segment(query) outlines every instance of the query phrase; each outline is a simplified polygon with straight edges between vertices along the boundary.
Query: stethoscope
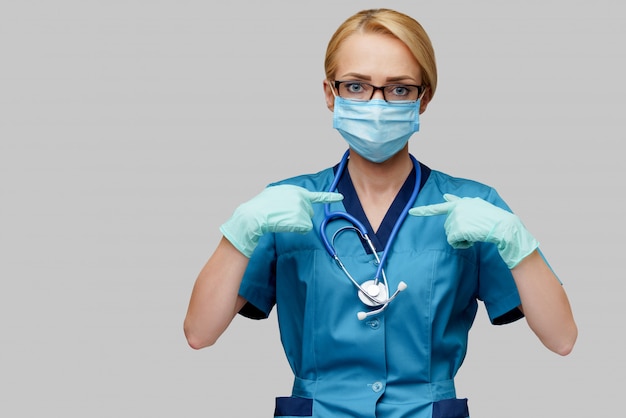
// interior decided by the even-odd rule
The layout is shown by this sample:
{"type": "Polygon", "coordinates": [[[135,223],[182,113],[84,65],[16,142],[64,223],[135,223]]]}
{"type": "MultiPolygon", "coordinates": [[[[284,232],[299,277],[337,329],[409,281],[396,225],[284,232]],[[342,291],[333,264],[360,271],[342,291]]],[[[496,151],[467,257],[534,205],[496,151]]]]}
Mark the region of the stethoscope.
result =
{"type": "MultiPolygon", "coordinates": [[[[400,281],[394,293],[390,297],[388,283],[383,266],[396,235],[419,193],[421,177],[421,172],[418,161],[410,155],[415,168],[416,176],[414,188],[409,200],[397,219],[381,256],[379,257],[365,227],[358,219],[346,212],[330,211],[330,204],[326,203],[324,207],[324,217],[320,226],[320,236],[329,254],[358,290],[358,297],[366,305],[377,309],[366,312],[358,312],[357,316],[360,321],[370,316],[377,314],[385,310],[391,301],[401,292],[406,289],[407,285],[404,281],[400,281]],[[371,249],[378,267],[374,278],[359,284],[351,275],[341,260],[334,246],[334,241],[339,234],[348,230],[355,230],[371,249]],[[329,241],[326,232],[326,228],[329,222],[336,219],[344,219],[351,224],[338,229],[329,241]]],[[[345,169],[349,155],[348,149],[343,156],[331,185],[328,191],[335,191],[338,183],[345,169]]]]}

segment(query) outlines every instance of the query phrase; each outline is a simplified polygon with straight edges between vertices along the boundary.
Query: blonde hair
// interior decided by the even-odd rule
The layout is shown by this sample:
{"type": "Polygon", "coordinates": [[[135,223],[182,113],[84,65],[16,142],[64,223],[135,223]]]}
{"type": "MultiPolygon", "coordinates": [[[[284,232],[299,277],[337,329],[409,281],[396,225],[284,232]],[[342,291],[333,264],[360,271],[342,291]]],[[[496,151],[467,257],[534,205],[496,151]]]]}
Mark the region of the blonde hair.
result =
{"type": "Polygon", "coordinates": [[[354,33],[370,33],[392,35],[404,43],[415,57],[422,70],[423,85],[430,87],[430,97],[434,95],[437,83],[437,72],[434,51],[430,40],[426,32],[418,22],[409,16],[393,10],[381,8],[377,9],[362,10],[349,18],[341,24],[329,41],[327,48],[325,60],[325,71],[327,80],[334,80],[337,64],[337,52],[343,41],[354,33]]]}

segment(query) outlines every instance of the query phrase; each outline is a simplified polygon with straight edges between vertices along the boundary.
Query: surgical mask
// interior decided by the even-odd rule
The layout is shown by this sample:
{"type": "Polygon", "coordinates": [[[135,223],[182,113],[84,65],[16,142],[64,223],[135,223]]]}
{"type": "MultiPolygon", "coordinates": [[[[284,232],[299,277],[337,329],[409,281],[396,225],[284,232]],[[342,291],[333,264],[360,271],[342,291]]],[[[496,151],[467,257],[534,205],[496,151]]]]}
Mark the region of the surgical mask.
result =
{"type": "Polygon", "coordinates": [[[333,127],[338,130],[352,149],[365,159],[378,163],[386,161],[398,152],[405,146],[412,134],[419,130],[419,118],[420,100],[413,102],[391,104],[383,100],[377,99],[366,101],[360,101],[348,100],[335,95],[334,104],[333,127]]]}

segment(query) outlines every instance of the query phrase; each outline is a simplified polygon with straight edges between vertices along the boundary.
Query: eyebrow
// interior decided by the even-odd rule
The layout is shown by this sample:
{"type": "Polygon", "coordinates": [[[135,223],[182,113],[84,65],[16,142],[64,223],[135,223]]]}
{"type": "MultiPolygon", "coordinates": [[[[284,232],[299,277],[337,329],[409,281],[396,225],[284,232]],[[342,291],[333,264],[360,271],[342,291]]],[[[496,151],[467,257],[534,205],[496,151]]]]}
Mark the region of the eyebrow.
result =
{"type": "MultiPolygon", "coordinates": [[[[401,75],[399,76],[387,77],[386,80],[388,82],[402,81],[409,80],[415,82],[416,82],[415,78],[412,77],[407,75],[401,75]]],[[[371,76],[361,74],[357,73],[347,73],[342,76],[342,78],[348,77],[352,77],[358,79],[369,81],[371,81],[371,76]]]]}

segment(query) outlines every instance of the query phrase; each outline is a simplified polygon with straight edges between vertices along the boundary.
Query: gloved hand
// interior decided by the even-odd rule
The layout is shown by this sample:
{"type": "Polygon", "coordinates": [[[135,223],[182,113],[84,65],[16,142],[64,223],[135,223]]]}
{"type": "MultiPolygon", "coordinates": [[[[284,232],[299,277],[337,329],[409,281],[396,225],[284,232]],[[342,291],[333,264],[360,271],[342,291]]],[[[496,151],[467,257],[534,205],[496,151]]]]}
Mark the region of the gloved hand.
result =
{"type": "Polygon", "coordinates": [[[514,267],[523,259],[535,250],[539,244],[527,230],[517,216],[479,198],[462,198],[449,194],[444,194],[445,203],[436,204],[409,209],[409,214],[416,216],[448,215],[444,225],[448,242],[452,247],[460,249],[468,248],[476,242],[487,242],[495,244],[502,258],[510,269],[514,267]]]}
{"type": "Polygon", "coordinates": [[[302,187],[291,185],[280,185],[267,188],[250,200],[240,205],[234,212],[231,218],[220,227],[222,234],[243,254],[249,258],[256,247],[261,236],[268,232],[295,232],[306,233],[312,229],[313,203],[329,203],[342,200],[343,196],[339,193],[327,192],[312,192],[302,187]]]}

